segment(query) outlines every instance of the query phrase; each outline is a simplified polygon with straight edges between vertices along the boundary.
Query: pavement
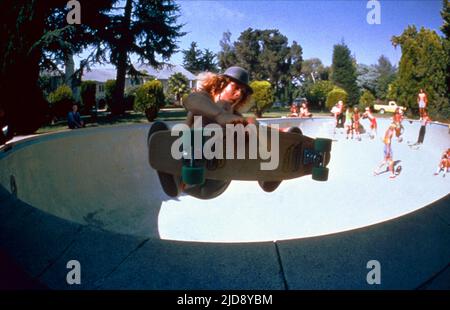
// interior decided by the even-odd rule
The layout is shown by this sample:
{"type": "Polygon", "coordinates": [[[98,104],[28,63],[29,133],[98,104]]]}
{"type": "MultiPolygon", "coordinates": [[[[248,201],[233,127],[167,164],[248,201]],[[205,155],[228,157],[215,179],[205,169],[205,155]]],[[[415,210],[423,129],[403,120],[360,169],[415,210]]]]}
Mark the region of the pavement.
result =
{"type": "Polygon", "coordinates": [[[334,138],[328,182],[315,182],[310,176],[286,181],[273,193],[264,193],[255,182],[233,181],[225,194],[211,200],[200,200],[184,195],[175,199],[168,197],[162,192],[155,172],[148,166],[146,136],[150,124],[107,128],[91,128],[30,138],[10,144],[11,148],[0,150],[0,248],[17,262],[32,279],[50,288],[61,289],[407,289],[448,288],[450,253],[450,232],[449,189],[450,177],[434,176],[441,153],[450,146],[449,126],[435,123],[428,126],[424,143],[417,151],[406,144],[417,140],[420,124],[405,122],[404,142],[393,141],[394,158],[404,168],[397,178],[390,180],[387,173],[374,176],[373,171],[383,158],[383,146],[381,139],[388,124],[388,120],[379,120],[378,138],[372,140],[364,134],[361,141],[348,139],[339,130],[335,135],[332,118],[299,119],[298,118],[264,120],[266,124],[277,123],[282,127],[299,126],[307,136],[334,138]],[[78,260],[82,267],[84,280],[78,285],[71,285],[66,282],[67,264],[69,260],[78,260]],[[381,263],[383,280],[379,285],[369,285],[366,280],[368,262],[375,259],[381,263]]]}

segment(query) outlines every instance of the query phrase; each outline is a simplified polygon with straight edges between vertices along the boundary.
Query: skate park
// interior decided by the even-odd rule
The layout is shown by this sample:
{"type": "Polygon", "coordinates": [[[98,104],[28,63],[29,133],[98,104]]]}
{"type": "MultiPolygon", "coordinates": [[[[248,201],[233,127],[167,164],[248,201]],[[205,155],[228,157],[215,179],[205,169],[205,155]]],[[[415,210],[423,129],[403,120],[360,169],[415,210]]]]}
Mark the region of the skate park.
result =
{"type": "Polygon", "coordinates": [[[262,289],[286,290],[307,289],[421,289],[448,288],[450,253],[450,177],[434,176],[442,152],[449,147],[450,135],[448,124],[431,123],[427,128],[424,144],[415,151],[407,145],[416,141],[420,126],[419,121],[403,122],[405,129],[403,142],[393,141],[394,158],[403,168],[398,178],[390,180],[387,173],[374,176],[373,171],[383,159],[383,146],[381,139],[390,119],[379,119],[378,136],[372,140],[364,133],[361,141],[346,139],[342,129],[334,133],[334,120],[330,117],[301,119],[297,118],[261,119],[266,125],[277,124],[282,128],[297,126],[308,136],[333,139],[328,182],[313,181],[310,176],[284,181],[276,191],[267,194],[255,182],[233,181],[225,193],[213,200],[201,200],[185,195],[175,198],[167,197],[161,189],[156,173],[148,164],[146,138],[150,124],[83,129],[33,137],[9,144],[0,149],[0,246],[33,278],[52,289],[262,289]],[[79,261],[82,269],[81,285],[70,285],[66,283],[67,263],[70,259],[79,261]],[[372,260],[380,261],[382,273],[381,285],[368,285],[366,263],[372,260]]]}

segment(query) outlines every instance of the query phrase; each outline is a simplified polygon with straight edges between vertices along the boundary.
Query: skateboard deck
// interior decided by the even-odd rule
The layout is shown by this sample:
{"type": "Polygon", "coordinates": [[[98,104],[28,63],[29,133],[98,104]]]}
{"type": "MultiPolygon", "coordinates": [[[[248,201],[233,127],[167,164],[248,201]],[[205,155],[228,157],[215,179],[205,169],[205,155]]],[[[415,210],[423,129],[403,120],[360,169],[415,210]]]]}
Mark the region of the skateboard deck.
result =
{"type": "Polygon", "coordinates": [[[417,143],[412,143],[409,141],[407,142],[409,147],[413,150],[418,150],[420,148],[421,144],[416,142],[417,143]]]}
{"type": "MultiPolygon", "coordinates": [[[[390,177],[393,178],[397,177],[400,174],[402,170],[402,166],[400,165],[395,165],[393,169],[394,169],[394,175],[390,177]]],[[[389,172],[389,168],[387,167],[386,166],[386,170],[380,172],[376,171],[374,172],[374,176],[377,176],[382,174],[387,173],[389,172]]]]}
{"type": "MultiPolygon", "coordinates": [[[[271,149],[271,134],[279,134],[278,164],[274,170],[261,170],[261,163],[267,163],[271,160],[262,160],[258,151],[256,159],[249,159],[249,140],[245,138],[245,159],[237,159],[236,137],[234,141],[234,154],[233,158],[218,159],[214,158],[209,160],[203,159],[204,177],[207,179],[224,180],[243,180],[276,181],[301,177],[306,175],[313,174],[313,168],[318,166],[325,168],[328,164],[330,160],[331,140],[327,139],[321,140],[328,140],[329,148],[325,151],[317,151],[315,148],[316,139],[297,133],[281,132],[279,130],[268,127],[267,139],[261,139],[258,135],[258,144],[263,143],[266,150],[271,149]]],[[[182,175],[182,169],[188,160],[184,159],[174,159],[171,153],[171,148],[174,142],[181,137],[176,136],[172,136],[170,130],[164,130],[153,133],[149,140],[149,162],[152,168],[156,170],[178,176],[182,175]]],[[[224,158],[226,153],[225,133],[223,136],[224,158]]],[[[204,144],[211,137],[204,137],[204,144]]],[[[328,168],[327,170],[325,180],[328,175],[328,168]]]]}

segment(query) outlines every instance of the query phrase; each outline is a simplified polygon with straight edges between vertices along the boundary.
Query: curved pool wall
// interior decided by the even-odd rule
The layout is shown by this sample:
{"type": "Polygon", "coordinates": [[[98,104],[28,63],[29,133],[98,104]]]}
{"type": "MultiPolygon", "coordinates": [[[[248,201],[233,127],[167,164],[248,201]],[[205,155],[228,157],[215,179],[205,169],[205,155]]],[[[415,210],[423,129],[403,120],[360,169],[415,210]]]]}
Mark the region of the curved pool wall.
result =
{"type": "MultiPolygon", "coordinates": [[[[28,139],[1,150],[0,157],[0,247],[10,254],[29,274],[51,288],[66,289],[106,288],[151,289],[341,289],[443,288],[449,276],[450,245],[450,229],[449,194],[431,201],[429,205],[390,221],[323,236],[268,242],[234,243],[215,243],[162,240],[159,219],[162,205],[171,200],[160,191],[156,176],[147,169],[145,140],[149,124],[123,127],[92,129],[61,133],[28,139]],[[82,266],[82,284],[70,285],[66,283],[67,261],[77,259],[82,266]],[[366,265],[369,260],[379,260],[382,270],[382,281],[380,285],[369,285],[365,279],[369,270],[366,265]]],[[[443,125],[433,124],[427,130],[425,144],[440,150],[429,151],[434,172],[437,163],[435,158],[449,141],[448,128],[443,125]]],[[[310,134],[308,122],[333,124],[331,119],[319,120],[276,119],[283,127],[299,124],[305,134],[310,134]]],[[[418,123],[406,124],[416,131],[405,131],[405,139],[414,139],[418,131],[418,123]]],[[[319,136],[332,134],[330,125],[323,125],[319,136]]]]}

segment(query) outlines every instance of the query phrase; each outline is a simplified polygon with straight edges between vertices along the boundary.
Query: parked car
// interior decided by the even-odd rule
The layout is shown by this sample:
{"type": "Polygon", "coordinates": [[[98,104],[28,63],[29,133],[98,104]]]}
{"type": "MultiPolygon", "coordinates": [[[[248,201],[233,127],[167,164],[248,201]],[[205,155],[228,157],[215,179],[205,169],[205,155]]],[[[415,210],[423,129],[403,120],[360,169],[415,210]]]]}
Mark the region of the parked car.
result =
{"type": "Polygon", "coordinates": [[[276,108],[280,108],[285,106],[285,103],[278,101],[276,102],[274,102],[272,106],[272,107],[276,108]]]}
{"type": "Polygon", "coordinates": [[[298,106],[300,106],[303,102],[307,102],[307,99],[306,98],[302,98],[298,97],[294,99],[293,103],[297,105],[298,106]]]}
{"type": "Polygon", "coordinates": [[[374,110],[379,112],[380,114],[384,114],[385,112],[389,112],[394,113],[397,108],[402,108],[404,112],[406,109],[406,107],[400,106],[397,105],[395,101],[389,101],[387,105],[379,104],[375,104],[374,106],[374,110]]]}

